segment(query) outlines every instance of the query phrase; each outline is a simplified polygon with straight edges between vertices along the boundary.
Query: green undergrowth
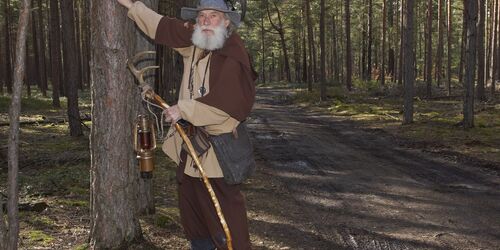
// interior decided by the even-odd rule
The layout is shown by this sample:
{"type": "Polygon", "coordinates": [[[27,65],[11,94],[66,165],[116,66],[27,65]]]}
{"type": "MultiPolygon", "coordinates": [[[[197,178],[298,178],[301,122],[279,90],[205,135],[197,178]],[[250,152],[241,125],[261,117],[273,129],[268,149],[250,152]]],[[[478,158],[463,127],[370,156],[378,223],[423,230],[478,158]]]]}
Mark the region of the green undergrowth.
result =
{"type": "MultiPolygon", "coordinates": [[[[500,103],[476,103],[475,112],[475,127],[471,129],[463,129],[461,122],[463,118],[462,112],[463,108],[461,98],[446,98],[426,99],[414,98],[414,123],[402,126],[403,100],[399,95],[381,95],[382,88],[367,86],[349,92],[339,87],[329,87],[327,93],[327,100],[320,101],[320,93],[316,87],[311,93],[305,89],[293,89],[291,100],[294,104],[329,113],[333,116],[341,117],[358,122],[361,127],[381,129],[394,135],[416,142],[424,143],[424,145],[433,145],[443,150],[455,152],[498,163],[500,159],[500,103]]],[[[398,93],[398,89],[386,89],[386,93],[398,93]]]]}

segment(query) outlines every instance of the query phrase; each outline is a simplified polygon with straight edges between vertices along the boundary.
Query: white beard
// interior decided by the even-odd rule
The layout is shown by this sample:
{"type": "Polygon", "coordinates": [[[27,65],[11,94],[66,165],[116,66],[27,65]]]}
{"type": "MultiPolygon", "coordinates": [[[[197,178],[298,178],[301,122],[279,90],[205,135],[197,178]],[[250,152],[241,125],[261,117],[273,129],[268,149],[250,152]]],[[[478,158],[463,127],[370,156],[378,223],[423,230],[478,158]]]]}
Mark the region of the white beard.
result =
{"type": "Polygon", "coordinates": [[[226,26],[225,28],[224,22],[220,22],[222,23],[214,29],[214,34],[210,35],[204,34],[202,30],[208,28],[205,26],[197,25],[192,35],[191,39],[194,45],[202,49],[211,51],[222,48],[228,36],[228,32],[226,26]]]}

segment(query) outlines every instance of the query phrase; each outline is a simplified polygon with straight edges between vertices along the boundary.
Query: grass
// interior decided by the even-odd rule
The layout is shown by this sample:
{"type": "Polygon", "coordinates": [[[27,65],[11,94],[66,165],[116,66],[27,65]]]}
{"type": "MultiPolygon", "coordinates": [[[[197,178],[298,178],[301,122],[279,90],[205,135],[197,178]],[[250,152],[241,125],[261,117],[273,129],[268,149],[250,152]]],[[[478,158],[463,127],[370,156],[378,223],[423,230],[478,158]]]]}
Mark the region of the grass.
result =
{"type": "Polygon", "coordinates": [[[26,240],[25,244],[34,245],[34,244],[43,246],[47,246],[56,239],[53,238],[53,237],[40,230],[29,230],[31,231],[26,231],[20,232],[20,237],[26,240]]]}

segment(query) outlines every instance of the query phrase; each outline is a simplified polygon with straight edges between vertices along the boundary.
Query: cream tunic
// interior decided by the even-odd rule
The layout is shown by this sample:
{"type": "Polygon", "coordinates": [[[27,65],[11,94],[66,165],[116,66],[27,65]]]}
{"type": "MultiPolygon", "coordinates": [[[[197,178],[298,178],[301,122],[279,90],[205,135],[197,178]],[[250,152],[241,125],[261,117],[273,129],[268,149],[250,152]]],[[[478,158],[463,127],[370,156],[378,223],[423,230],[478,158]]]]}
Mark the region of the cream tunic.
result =
{"type": "MultiPolygon", "coordinates": [[[[209,55],[196,61],[204,50],[197,48],[195,52],[193,64],[194,71],[193,78],[193,99],[190,99],[190,92],[188,88],[189,77],[194,46],[184,48],[172,48],[182,55],[184,66],[183,76],[180,88],[178,106],[181,112],[181,117],[196,126],[202,126],[209,134],[214,135],[231,132],[238,126],[239,122],[221,110],[197,101],[195,99],[202,96],[198,91],[202,85],[203,78],[205,78],[205,86],[206,91],[205,96],[210,90],[209,85],[210,67],[206,67],[209,62],[209,55]]],[[[129,10],[128,15],[138,26],[145,34],[154,39],[156,34],[157,29],[162,16],[148,8],[142,3],[137,0],[129,10]]],[[[174,161],[178,164],[180,160],[180,156],[182,139],[172,126],[169,131],[162,147],[163,151],[174,161]]],[[[213,148],[210,148],[206,155],[201,158],[202,166],[208,178],[219,178],[223,176],[213,148]]],[[[199,172],[190,156],[188,157],[184,173],[193,177],[201,177],[199,172]]]]}

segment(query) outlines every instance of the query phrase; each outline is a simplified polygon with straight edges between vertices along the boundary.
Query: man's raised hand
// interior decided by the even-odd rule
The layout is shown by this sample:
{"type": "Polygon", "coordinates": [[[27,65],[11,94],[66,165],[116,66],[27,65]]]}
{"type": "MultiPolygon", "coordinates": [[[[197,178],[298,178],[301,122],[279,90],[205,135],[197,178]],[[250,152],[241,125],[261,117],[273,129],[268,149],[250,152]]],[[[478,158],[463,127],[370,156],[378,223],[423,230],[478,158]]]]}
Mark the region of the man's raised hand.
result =
{"type": "Polygon", "coordinates": [[[118,4],[119,3],[128,9],[130,9],[132,6],[133,5],[133,1],[131,0],[117,0],[118,4]]]}

